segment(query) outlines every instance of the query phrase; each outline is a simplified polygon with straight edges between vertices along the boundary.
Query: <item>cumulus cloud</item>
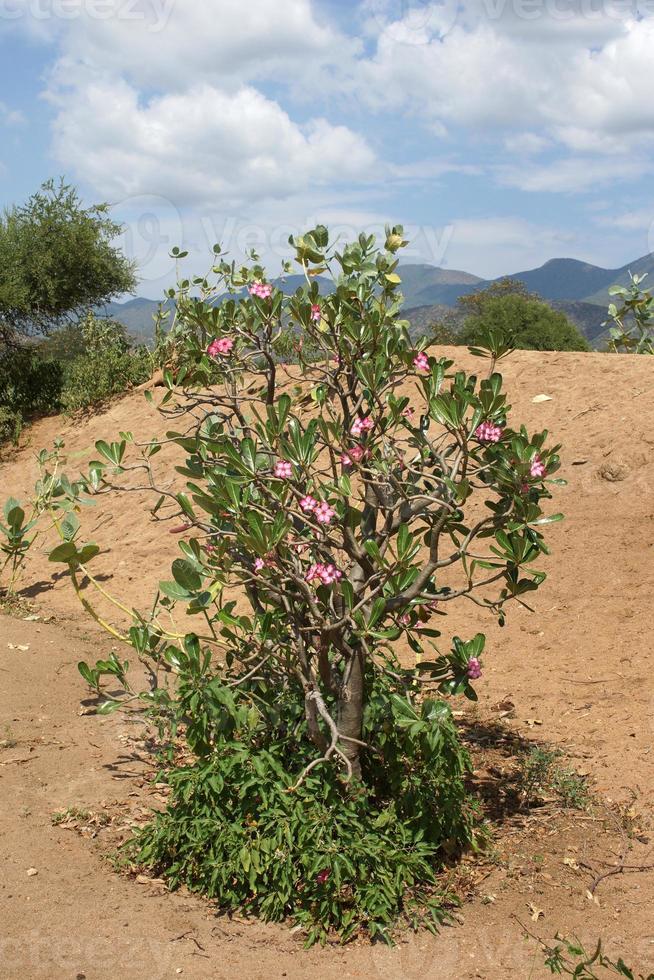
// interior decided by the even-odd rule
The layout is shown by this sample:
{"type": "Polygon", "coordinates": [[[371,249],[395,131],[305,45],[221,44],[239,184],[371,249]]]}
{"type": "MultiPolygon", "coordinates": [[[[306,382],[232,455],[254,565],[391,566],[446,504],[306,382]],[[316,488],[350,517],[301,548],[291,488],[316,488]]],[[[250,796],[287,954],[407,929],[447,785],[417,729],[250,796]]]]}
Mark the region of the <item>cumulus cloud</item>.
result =
{"type": "Polygon", "coordinates": [[[136,85],[169,92],[207,81],[225,88],[238,88],[244,83],[269,78],[302,84],[312,75],[356,55],[361,43],[337,30],[328,19],[317,17],[311,0],[109,0],[7,0],[14,16],[0,20],[0,29],[21,29],[41,40],[56,43],[69,62],[124,77],[136,85]]]}
{"type": "Polygon", "coordinates": [[[123,79],[106,76],[86,78],[86,83],[59,89],[50,96],[60,110],[54,124],[54,152],[64,166],[74,165],[79,176],[110,197],[152,193],[168,197],[179,206],[195,203],[229,203],[234,208],[244,201],[288,197],[312,187],[363,179],[376,160],[372,151],[360,136],[343,125],[333,125],[319,117],[299,126],[278,104],[250,86],[229,94],[205,82],[185,92],[144,98],[123,79]]]}
{"type": "Polygon", "coordinates": [[[538,148],[534,140],[553,141],[565,149],[603,154],[627,153],[635,145],[648,142],[654,132],[654,104],[646,98],[654,38],[654,16],[630,16],[624,5],[601,5],[591,10],[586,3],[552,3],[547,0],[471,0],[457,15],[455,21],[444,34],[426,16],[432,5],[424,5],[421,26],[407,16],[381,26],[372,56],[357,63],[356,76],[359,94],[374,110],[389,102],[432,125],[445,125],[451,132],[466,127],[480,133],[519,137],[519,133],[535,131],[530,152],[538,148]]]}

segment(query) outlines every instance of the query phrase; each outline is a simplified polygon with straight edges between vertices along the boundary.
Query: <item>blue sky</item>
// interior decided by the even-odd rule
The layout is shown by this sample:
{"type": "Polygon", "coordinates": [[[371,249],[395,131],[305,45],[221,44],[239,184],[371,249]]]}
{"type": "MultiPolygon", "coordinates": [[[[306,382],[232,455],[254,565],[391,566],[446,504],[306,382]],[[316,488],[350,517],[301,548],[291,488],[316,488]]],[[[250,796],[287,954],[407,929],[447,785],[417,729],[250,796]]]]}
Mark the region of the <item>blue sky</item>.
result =
{"type": "Polygon", "coordinates": [[[650,95],[654,53],[654,0],[366,0],[358,3],[333,0],[33,0],[0,0],[0,174],[3,206],[25,199],[46,177],[64,174],[79,187],[86,202],[109,201],[126,228],[122,245],[140,263],[140,293],[156,299],[175,274],[167,251],[176,243],[192,250],[191,271],[205,270],[213,241],[221,241],[237,258],[251,245],[277,270],[289,235],[322,220],[346,236],[390,222],[404,224],[412,243],[407,258],[492,276],[534,267],[554,256],[571,256],[614,268],[654,249],[652,177],[653,104],[650,95]]]}

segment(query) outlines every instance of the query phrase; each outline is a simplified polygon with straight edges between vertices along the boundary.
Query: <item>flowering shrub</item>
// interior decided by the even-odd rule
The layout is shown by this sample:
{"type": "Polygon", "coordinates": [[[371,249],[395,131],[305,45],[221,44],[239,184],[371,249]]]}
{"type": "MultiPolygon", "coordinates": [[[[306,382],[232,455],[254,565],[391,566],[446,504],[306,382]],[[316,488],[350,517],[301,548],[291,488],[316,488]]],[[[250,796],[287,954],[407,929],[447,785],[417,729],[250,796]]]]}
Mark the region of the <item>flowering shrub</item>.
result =
{"type": "MultiPolygon", "coordinates": [[[[113,657],[79,669],[97,692],[108,675],[112,687],[100,710],[146,706],[161,728],[184,736],[195,761],[178,769],[171,754],[172,804],[137,841],[136,853],[171,879],[216,895],[225,907],[251,908],[267,918],[293,914],[307,929],[310,942],[335,928],[344,939],[361,927],[384,936],[402,912],[415,924],[442,914],[432,872],[444,855],[474,842],[474,820],[463,782],[470,763],[457,740],[447,699],[456,694],[476,699],[472,682],[482,677],[484,635],[441,646],[439,625],[454,601],[504,620],[506,604],[523,601],[545,578],[534,564],[546,552],[541,528],[557,518],[541,511],[559,464],[556,447],[546,446],[547,435],[512,426],[496,362],[507,350],[490,336],[485,377],[470,376],[412,343],[401,317],[397,253],[405,244],[401,228],[389,229],[383,249],[365,234],[338,251],[322,226],[291,242],[307,284],[288,298],[268,280],[258,261],[238,269],[225,261],[218,247],[212,276],[182,281],[176,296],[176,320],[167,338],[166,392],[158,408],[176,427],[166,437],[185,451],[185,492],[158,489],[152,461],[162,442],[137,445],[129,432],[95,445],[99,456],[81,480],[89,495],[150,485],[158,495],[157,512],[178,522],[181,551],[149,614],[135,612],[128,634],[101,622],[132,646],[148,670],[149,690],[131,686],[129,664],[113,657]],[[296,335],[298,364],[282,367],[274,355],[280,335],[296,335]],[[315,277],[329,274],[336,280],[333,294],[321,297],[315,277]],[[415,657],[411,668],[397,653],[405,643],[415,657]],[[177,607],[185,608],[184,627],[170,625],[177,607]]],[[[69,566],[75,587],[80,571],[107,596],[87,567],[96,545],[79,546],[76,533],[64,539],[49,557],[69,566]]]]}

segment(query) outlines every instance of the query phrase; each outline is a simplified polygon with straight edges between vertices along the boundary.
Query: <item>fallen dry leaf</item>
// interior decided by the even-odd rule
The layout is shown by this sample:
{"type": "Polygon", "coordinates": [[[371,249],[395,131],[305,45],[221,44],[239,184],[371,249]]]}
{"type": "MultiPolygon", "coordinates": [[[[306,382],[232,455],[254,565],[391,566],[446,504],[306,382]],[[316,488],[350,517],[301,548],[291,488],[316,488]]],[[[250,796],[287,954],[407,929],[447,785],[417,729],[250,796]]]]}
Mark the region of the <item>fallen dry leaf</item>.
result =
{"type": "Polygon", "coordinates": [[[528,906],[530,912],[530,916],[532,921],[536,922],[540,917],[544,917],[545,913],[543,909],[537,907],[530,902],[528,906]]]}
{"type": "Polygon", "coordinates": [[[552,396],[544,394],[540,394],[535,396],[532,400],[532,402],[537,404],[539,403],[546,402],[552,400],[552,396]]]}
{"type": "Polygon", "coordinates": [[[11,643],[6,644],[10,650],[17,650],[23,652],[29,651],[29,644],[19,644],[15,645],[11,643]]]}

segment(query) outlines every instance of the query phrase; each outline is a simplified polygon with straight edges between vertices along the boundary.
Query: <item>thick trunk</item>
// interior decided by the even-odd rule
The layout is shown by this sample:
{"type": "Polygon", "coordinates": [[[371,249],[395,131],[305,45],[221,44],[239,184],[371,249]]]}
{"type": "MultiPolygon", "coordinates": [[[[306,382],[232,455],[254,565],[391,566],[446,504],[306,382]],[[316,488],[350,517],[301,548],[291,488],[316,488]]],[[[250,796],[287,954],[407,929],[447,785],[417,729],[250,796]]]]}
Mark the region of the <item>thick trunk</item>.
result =
{"type": "Polygon", "coordinates": [[[358,743],[362,738],[363,707],[364,691],[364,656],[362,651],[355,651],[339,697],[337,726],[340,734],[343,738],[339,747],[350,763],[353,777],[357,780],[361,778],[360,746],[358,743]]]}

